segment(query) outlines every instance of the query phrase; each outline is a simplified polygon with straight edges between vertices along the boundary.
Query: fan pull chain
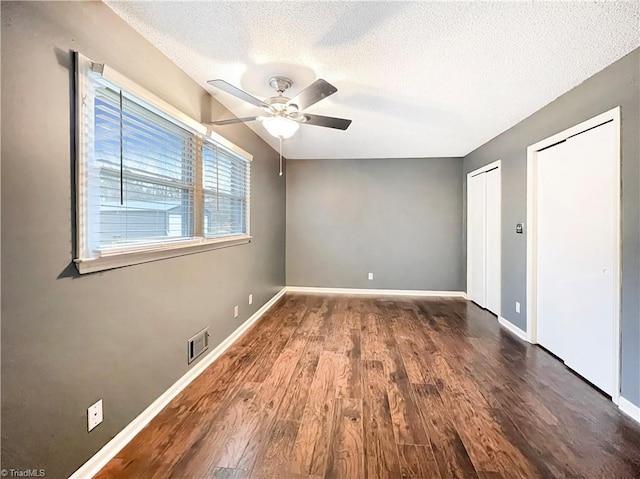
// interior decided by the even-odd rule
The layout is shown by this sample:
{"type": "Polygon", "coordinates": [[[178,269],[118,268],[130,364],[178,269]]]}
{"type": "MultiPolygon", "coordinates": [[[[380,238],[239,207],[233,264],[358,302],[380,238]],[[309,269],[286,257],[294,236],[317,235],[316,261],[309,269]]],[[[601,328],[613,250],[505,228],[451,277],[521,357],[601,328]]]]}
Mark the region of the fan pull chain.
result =
{"type": "Polygon", "coordinates": [[[282,166],[283,166],[282,159],[282,137],[279,137],[279,151],[280,155],[279,164],[279,176],[281,176],[283,175],[283,171],[282,166]]]}

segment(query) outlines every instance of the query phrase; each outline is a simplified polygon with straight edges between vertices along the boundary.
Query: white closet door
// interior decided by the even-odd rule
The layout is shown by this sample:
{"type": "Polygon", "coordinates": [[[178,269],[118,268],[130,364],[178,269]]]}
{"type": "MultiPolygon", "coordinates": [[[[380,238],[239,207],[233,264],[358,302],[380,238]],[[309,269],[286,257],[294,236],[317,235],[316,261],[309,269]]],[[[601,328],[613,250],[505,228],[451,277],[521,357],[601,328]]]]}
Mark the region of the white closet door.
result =
{"type": "Polygon", "coordinates": [[[573,245],[580,260],[576,266],[576,290],[580,291],[580,306],[571,318],[570,327],[577,332],[567,351],[566,364],[608,394],[613,394],[614,374],[614,356],[615,340],[614,335],[615,303],[615,283],[613,275],[616,250],[615,238],[618,225],[614,224],[615,209],[619,207],[614,198],[614,139],[615,129],[613,123],[609,123],[566,140],[573,163],[580,163],[582,171],[576,177],[581,186],[575,201],[581,203],[579,219],[580,241],[573,245]]]}
{"type": "Polygon", "coordinates": [[[468,290],[469,298],[484,308],[486,304],[486,260],[485,256],[486,242],[486,174],[480,174],[475,176],[470,177],[467,186],[468,192],[467,196],[468,222],[468,253],[469,283],[468,290]]]}
{"type": "Polygon", "coordinates": [[[614,376],[614,330],[615,282],[613,276],[616,247],[615,240],[617,225],[613,223],[618,202],[614,200],[614,124],[608,123],[570,138],[565,142],[538,153],[538,244],[537,299],[538,341],[565,360],[566,364],[608,394],[613,394],[614,376]]]}
{"type": "Polygon", "coordinates": [[[570,339],[570,330],[567,323],[568,318],[572,315],[574,302],[571,293],[573,287],[571,279],[571,261],[566,254],[567,244],[562,244],[574,238],[572,228],[571,198],[567,197],[569,184],[576,186],[576,182],[569,181],[573,175],[573,166],[567,161],[566,144],[564,142],[537,153],[537,182],[538,186],[537,205],[537,319],[537,339],[540,344],[561,358],[565,359],[570,339]]]}
{"type": "Polygon", "coordinates": [[[501,172],[500,167],[487,172],[485,175],[486,189],[486,308],[497,315],[501,314],[501,172]]]}

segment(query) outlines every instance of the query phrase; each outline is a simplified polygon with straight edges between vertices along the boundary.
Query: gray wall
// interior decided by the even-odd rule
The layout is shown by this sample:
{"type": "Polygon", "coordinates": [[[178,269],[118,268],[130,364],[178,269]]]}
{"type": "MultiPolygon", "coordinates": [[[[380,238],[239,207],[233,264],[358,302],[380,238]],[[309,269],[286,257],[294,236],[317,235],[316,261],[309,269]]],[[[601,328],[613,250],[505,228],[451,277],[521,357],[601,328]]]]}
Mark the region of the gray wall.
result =
{"type": "Polygon", "coordinates": [[[498,159],[502,160],[503,215],[502,246],[502,316],[522,329],[526,330],[526,235],[515,235],[515,223],[526,221],[526,148],[532,144],[617,106],[621,106],[622,122],[622,351],[622,395],[640,406],[640,207],[640,48],[636,50],[597,74],[518,124],[464,157],[465,184],[466,173],[498,159]],[[515,301],[522,302],[521,314],[515,313],[515,301]]]}
{"type": "Polygon", "coordinates": [[[463,291],[464,287],[461,256],[462,242],[462,160],[458,158],[433,158],[429,159],[319,160],[287,161],[287,285],[299,286],[463,291]],[[367,281],[367,272],[374,272],[374,281],[367,281]]]}
{"type": "Polygon", "coordinates": [[[277,154],[244,125],[219,131],[255,156],[252,168],[252,233],[255,239],[249,244],[83,276],[73,273],[70,123],[70,49],[75,49],[97,61],[105,62],[196,119],[205,119],[222,108],[196,84],[102,3],[26,3],[2,2],[2,468],[46,468],[48,477],[66,478],[187,371],[186,340],[207,325],[215,347],[284,285],[285,181],[277,175],[277,154]],[[105,421],[93,431],[86,432],[86,407],[103,397],[105,421]],[[240,318],[233,320],[232,308],[240,305],[240,318]],[[248,306],[248,293],[254,293],[254,305],[248,306]]]}

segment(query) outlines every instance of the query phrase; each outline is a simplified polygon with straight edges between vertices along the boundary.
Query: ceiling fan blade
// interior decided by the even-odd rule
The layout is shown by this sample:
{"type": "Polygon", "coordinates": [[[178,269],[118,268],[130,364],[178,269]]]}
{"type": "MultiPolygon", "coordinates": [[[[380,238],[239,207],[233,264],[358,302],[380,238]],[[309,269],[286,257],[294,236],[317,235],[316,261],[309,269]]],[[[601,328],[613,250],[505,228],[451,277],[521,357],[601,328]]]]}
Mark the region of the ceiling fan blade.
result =
{"type": "Polygon", "coordinates": [[[252,116],[254,117],[235,118],[226,120],[222,120],[208,123],[208,125],[213,125],[217,126],[224,125],[234,124],[253,121],[258,119],[258,116],[252,116]]]}
{"type": "Polygon", "coordinates": [[[258,99],[253,96],[221,79],[217,79],[213,80],[210,80],[206,83],[217,88],[242,100],[258,107],[264,108],[268,107],[264,102],[258,99]]]}
{"type": "Polygon", "coordinates": [[[300,122],[306,124],[331,128],[342,130],[346,130],[352,122],[352,120],[325,116],[308,114],[304,113],[305,114],[300,115],[299,119],[293,118],[300,122]]]}
{"type": "Polygon", "coordinates": [[[312,105],[336,92],[338,89],[323,79],[319,79],[297,94],[295,97],[288,101],[287,105],[296,104],[299,110],[303,110],[312,105]]]}

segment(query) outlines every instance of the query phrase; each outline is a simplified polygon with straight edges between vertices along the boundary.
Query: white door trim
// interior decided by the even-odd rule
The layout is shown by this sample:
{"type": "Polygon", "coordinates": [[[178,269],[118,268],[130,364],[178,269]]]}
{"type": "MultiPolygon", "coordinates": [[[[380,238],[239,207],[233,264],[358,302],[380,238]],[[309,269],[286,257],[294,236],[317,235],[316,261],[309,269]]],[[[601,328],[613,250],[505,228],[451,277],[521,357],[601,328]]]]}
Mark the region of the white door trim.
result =
{"type": "MultiPolygon", "coordinates": [[[[469,207],[467,202],[466,204],[466,210],[466,269],[467,274],[466,281],[466,293],[468,298],[469,296],[471,281],[471,269],[469,249],[469,226],[468,215],[469,207]]],[[[500,169],[501,174],[501,159],[497,160],[477,169],[467,173],[466,179],[467,181],[467,192],[465,192],[465,203],[468,199],[468,186],[470,178],[494,169],[500,169]]],[[[495,315],[500,316],[501,312],[501,307],[495,315]]],[[[500,276],[500,281],[502,284],[502,273],[500,276]]],[[[499,251],[502,253],[502,243],[499,251]]],[[[501,291],[501,284],[500,287],[500,292],[501,291]]]]}
{"type": "Polygon", "coordinates": [[[527,334],[530,343],[537,344],[537,283],[537,161],[538,151],[563,141],[570,137],[613,120],[614,127],[617,132],[614,144],[615,151],[614,160],[614,176],[615,180],[614,189],[615,200],[619,206],[614,213],[614,222],[619,225],[615,233],[614,243],[616,246],[613,276],[616,294],[614,300],[614,337],[616,341],[614,345],[614,384],[612,400],[615,404],[619,404],[620,392],[620,312],[621,302],[620,298],[621,290],[621,234],[620,209],[621,205],[620,188],[621,177],[620,172],[621,157],[620,148],[620,107],[616,107],[595,117],[534,144],[527,148],[527,258],[527,334]]]}
{"type": "Polygon", "coordinates": [[[495,161],[477,169],[472,171],[467,174],[467,179],[470,177],[501,167],[501,160],[499,159],[495,161]]]}

